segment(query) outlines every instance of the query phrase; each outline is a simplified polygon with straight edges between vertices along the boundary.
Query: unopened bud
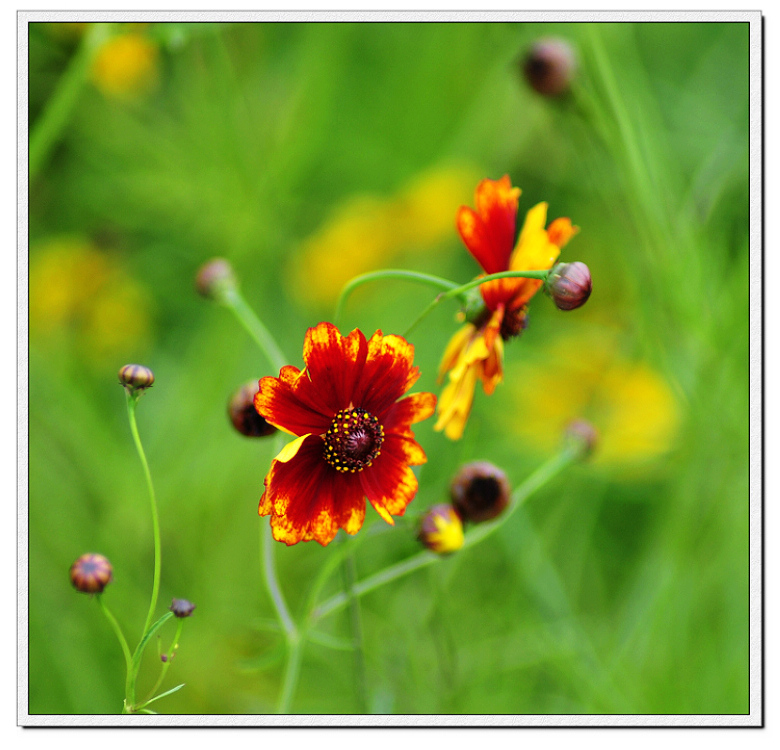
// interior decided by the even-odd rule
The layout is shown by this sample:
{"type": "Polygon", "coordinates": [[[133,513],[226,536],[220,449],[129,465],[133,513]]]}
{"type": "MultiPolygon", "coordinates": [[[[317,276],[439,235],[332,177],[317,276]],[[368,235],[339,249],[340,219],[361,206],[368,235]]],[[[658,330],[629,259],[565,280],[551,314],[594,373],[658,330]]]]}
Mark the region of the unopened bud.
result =
{"type": "Polygon", "coordinates": [[[226,259],[216,258],[209,261],[202,266],[196,275],[195,284],[196,289],[201,296],[217,301],[223,300],[225,296],[237,288],[237,283],[232,266],[226,259]]]}
{"type": "Polygon", "coordinates": [[[122,367],[118,372],[119,381],[125,388],[128,393],[132,394],[139,391],[141,392],[152,386],[155,380],[153,372],[148,368],[144,366],[136,364],[129,364],[122,367]]]}
{"type": "Polygon", "coordinates": [[[509,483],[504,472],[493,464],[485,461],[478,461],[463,465],[451,482],[451,494],[453,505],[464,521],[470,521],[476,523],[493,519],[503,512],[509,503],[511,491],[509,483]]]}
{"type": "Polygon", "coordinates": [[[560,310],[566,311],[575,309],[585,304],[592,292],[592,280],[588,266],[581,262],[557,264],[550,272],[545,283],[545,290],[560,310]]]}
{"type": "Polygon", "coordinates": [[[104,589],[113,579],[113,571],[110,562],[102,554],[88,553],[79,557],[72,565],[70,569],[70,578],[73,585],[79,592],[92,594],[101,593],[104,589]]]}
{"type": "Polygon", "coordinates": [[[185,599],[173,599],[169,610],[178,618],[185,618],[191,615],[196,607],[196,605],[185,599]]]}
{"type": "Polygon", "coordinates": [[[576,60],[574,52],[569,43],[561,39],[553,38],[539,40],[532,46],[523,63],[523,70],[527,81],[532,88],[540,94],[552,97],[559,96],[568,90],[576,69],[576,60]]]}
{"type": "Polygon", "coordinates": [[[598,433],[591,423],[582,419],[578,419],[571,422],[567,427],[564,433],[564,442],[565,446],[572,450],[581,458],[587,458],[594,450],[598,441],[598,433]]]}
{"type": "Polygon", "coordinates": [[[458,550],[464,545],[464,537],[462,521],[452,506],[448,504],[439,504],[431,507],[423,517],[418,536],[419,541],[430,550],[439,554],[448,554],[458,550]]]}
{"type": "Polygon", "coordinates": [[[275,433],[278,429],[270,424],[256,411],[254,404],[254,399],[259,390],[259,381],[252,381],[244,385],[233,394],[228,405],[228,414],[233,425],[238,432],[249,437],[266,437],[275,433]]]}

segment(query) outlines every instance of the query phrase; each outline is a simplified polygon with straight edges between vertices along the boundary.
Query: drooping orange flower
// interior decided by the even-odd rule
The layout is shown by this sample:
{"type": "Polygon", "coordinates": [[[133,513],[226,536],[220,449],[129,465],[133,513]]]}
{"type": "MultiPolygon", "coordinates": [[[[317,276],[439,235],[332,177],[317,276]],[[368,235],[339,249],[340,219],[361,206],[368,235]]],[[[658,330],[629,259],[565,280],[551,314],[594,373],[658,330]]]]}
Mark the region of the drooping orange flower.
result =
{"type": "MultiPolygon", "coordinates": [[[[439,370],[440,381],[449,372],[449,381],[439,400],[437,422],[434,428],[453,440],[461,437],[472,406],[476,383],[481,380],[485,394],[490,395],[503,377],[503,342],[521,333],[526,324],[527,304],[544,283],[539,279],[507,278],[486,282],[479,288],[485,307],[482,314],[462,328],[454,335],[445,351],[439,370]]],[[[578,230],[567,217],[556,219],[546,229],[547,203],[541,202],[529,210],[516,244],[516,223],[520,188],[512,187],[509,175],[495,181],[486,178],[479,183],[475,193],[476,211],[462,206],[456,215],[456,226],[468,250],[487,274],[509,271],[548,270],[553,266],[562,248],[578,230]]]]}
{"type": "Polygon", "coordinates": [[[270,515],[274,538],[289,545],[313,539],[326,546],[341,528],[353,535],[363,526],[367,498],[386,522],[393,525],[392,515],[401,516],[417,492],[418,482],[410,467],[427,461],[424,451],[415,440],[411,425],[432,415],[437,401],[432,393],[419,393],[400,399],[419,378],[419,369],[413,366],[414,347],[401,337],[377,331],[368,341],[358,328],[345,337],[331,323],[323,322],[307,331],[303,349],[304,370],[285,365],[278,376],[261,378],[254,408],[271,424],[297,437],[273,459],[259,506],[259,515],[270,515]]]}

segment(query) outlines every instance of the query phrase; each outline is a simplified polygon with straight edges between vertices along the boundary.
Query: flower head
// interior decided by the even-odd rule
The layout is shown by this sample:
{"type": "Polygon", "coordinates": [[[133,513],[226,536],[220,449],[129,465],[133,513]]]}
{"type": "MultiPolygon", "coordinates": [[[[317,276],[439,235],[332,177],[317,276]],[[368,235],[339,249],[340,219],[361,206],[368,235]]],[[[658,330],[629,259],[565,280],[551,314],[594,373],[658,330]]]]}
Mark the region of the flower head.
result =
{"type": "Polygon", "coordinates": [[[110,562],[102,554],[88,553],[79,557],[72,565],[70,569],[70,578],[73,585],[77,590],[83,593],[101,593],[104,589],[113,579],[113,571],[110,562]]]}
{"type": "Polygon", "coordinates": [[[417,393],[401,399],[419,377],[419,369],[413,366],[414,347],[401,337],[377,331],[368,341],[358,328],[343,337],[334,325],[324,322],[306,332],[303,355],[305,369],[285,365],[278,376],[261,378],[255,404],[258,413],[274,426],[297,437],[273,459],[259,507],[259,515],[270,515],[274,538],[289,545],[314,539],[324,546],[330,542],[340,528],[355,535],[364,522],[366,496],[385,522],[393,524],[392,515],[402,515],[417,491],[417,480],[409,466],[425,463],[426,455],[414,439],[411,425],[432,415],[437,398],[431,393],[417,393]]]}
{"type": "Polygon", "coordinates": [[[141,393],[152,386],[155,380],[153,372],[147,367],[137,364],[127,364],[120,369],[118,374],[120,384],[124,386],[125,390],[132,395],[137,392],[141,393]]]}
{"type": "Polygon", "coordinates": [[[451,482],[451,494],[453,505],[463,519],[476,523],[493,519],[502,513],[510,502],[510,487],[505,473],[493,464],[486,461],[477,461],[462,466],[451,482]]]}
{"type": "Polygon", "coordinates": [[[256,410],[254,404],[254,398],[258,391],[258,381],[252,381],[240,387],[232,396],[228,405],[228,415],[235,429],[240,433],[248,437],[266,437],[276,433],[277,429],[266,421],[256,410]]]}
{"type": "Polygon", "coordinates": [[[196,607],[196,605],[185,599],[178,599],[174,598],[169,609],[177,618],[185,618],[191,616],[191,615],[196,607]]]}
{"type": "Polygon", "coordinates": [[[540,94],[550,97],[560,96],[568,91],[577,67],[577,63],[573,48],[564,40],[555,38],[539,39],[529,51],[523,63],[523,70],[527,81],[532,88],[540,94]]]}
{"type": "Polygon", "coordinates": [[[448,554],[459,550],[464,544],[463,524],[454,507],[448,504],[439,504],[431,507],[422,519],[418,536],[419,541],[430,550],[439,554],[448,554]]]}
{"type": "Polygon", "coordinates": [[[592,292],[592,281],[590,271],[586,264],[579,262],[557,264],[551,271],[545,283],[545,290],[560,310],[566,311],[575,309],[585,304],[592,292]]]}
{"type": "MultiPolygon", "coordinates": [[[[542,279],[522,278],[507,278],[490,281],[479,287],[485,306],[483,314],[456,333],[445,351],[439,371],[440,380],[449,372],[449,381],[441,396],[435,430],[443,430],[450,439],[460,439],[470,412],[477,381],[481,381],[486,394],[490,395],[503,376],[503,341],[519,335],[526,326],[527,304],[543,285],[542,279]]],[[[476,191],[476,211],[467,207],[460,207],[456,219],[457,228],[468,250],[487,274],[509,271],[549,270],[557,259],[561,249],[578,230],[567,217],[556,219],[546,229],[547,203],[539,203],[528,212],[516,243],[516,223],[520,188],[512,187],[510,177],[506,175],[497,181],[486,179],[480,182],[476,191]]]]}

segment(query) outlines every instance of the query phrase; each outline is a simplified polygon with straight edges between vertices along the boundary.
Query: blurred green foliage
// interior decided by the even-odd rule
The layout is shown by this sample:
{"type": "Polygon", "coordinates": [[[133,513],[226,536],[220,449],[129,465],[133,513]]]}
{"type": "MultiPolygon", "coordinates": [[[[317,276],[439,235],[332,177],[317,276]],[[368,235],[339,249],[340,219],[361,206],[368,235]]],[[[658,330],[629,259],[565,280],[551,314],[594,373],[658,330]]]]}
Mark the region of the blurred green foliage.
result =
{"type": "MultiPolygon", "coordinates": [[[[151,44],[155,78],[143,92],[119,98],[86,81],[65,128],[30,190],[29,543],[29,713],[39,714],[119,713],[123,692],[123,657],[95,603],[69,586],[67,568],[83,551],[101,552],[113,562],[115,581],[103,596],[134,644],[141,632],[152,581],[151,523],[143,478],[130,436],[116,370],[135,360],[154,369],[156,386],[139,403],[138,421],[159,498],[163,545],[161,606],[176,596],[197,603],[163,689],[184,681],[187,687],[155,705],[164,714],[270,713],[282,679],[281,637],[263,624],[274,615],[261,579],[257,506],[273,447],[235,434],[226,416],[228,396],[243,382],[273,373],[232,317],[193,293],[194,272],[211,256],[230,258],[250,302],[298,367],[304,332],[333,311],[304,293],[318,278],[291,270],[304,245],[355,194],[388,199],[426,170],[453,163],[495,179],[506,173],[522,188],[521,213],[542,199],[582,228],[562,256],[589,264],[596,288],[586,308],[562,315],[539,294],[523,338],[507,347],[507,380],[489,400],[479,393],[463,441],[451,443],[424,421],[415,431],[430,460],[419,471],[420,491],[403,522],[359,546],[359,577],[416,552],[413,518],[446,496],[449,479],[465,460],[491,459],[518,484],[546,455],[525,436],[544,429],[545,410],[518,414],[512,363],[542,367],[540,404],[579,403],[599,426],[600,406],[577,397],[584,385],[550,364],[553,349],[587,365],[592,337],[610,337],[612,362],[642,363],[667,390],[675,411],[664,446],[628,469],[619,462],[583,464],[548,484],[489,541],[362,599],[371,710],[381,714],[748,713],[748,24],[715,23],[573,24],[372,24],[161,24],[132,29],[151,44]],[[532,40],[551,35],[567,38],[579,55],[578,99],[545,100],[525,86],[518,64],[532,40]]],[[[292,708],[297,713],[349,714],[356,710],[351,654],[310,643],[292,708]]],[[[350,299],[343,327],[401,333],[431,299],[430,289],[396,281],[364,287],[350,299]]],[[[42,119],[84,32],[29,25],[31,132],[42,119]]],[[[389,263],[466,281],[478,272],[454,229],[437,244],[408,248],[389,263]]],[[[329,550],[312,543],[275,549],[282,585],[296,614],[329,550]]],[[[442,306],[410,336],[423,374],[415,389],[439,392],[435,373],[457,311],[442,306]]],[[[346,638],[349,624],[343,611],[322,624],[323,631],[346,638]]],[[[149,653],[141,677],[141,695],[157,678],[156,653],[149,653]]],[[[365,527],[384,524],[369,508],[365,527]]]]}

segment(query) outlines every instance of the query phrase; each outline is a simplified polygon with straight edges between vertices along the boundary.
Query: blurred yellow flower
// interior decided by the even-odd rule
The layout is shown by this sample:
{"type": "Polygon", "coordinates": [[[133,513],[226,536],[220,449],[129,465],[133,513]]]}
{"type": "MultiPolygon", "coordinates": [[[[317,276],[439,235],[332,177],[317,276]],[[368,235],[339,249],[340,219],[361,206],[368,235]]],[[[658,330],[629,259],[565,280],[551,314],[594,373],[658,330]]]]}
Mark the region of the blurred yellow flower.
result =
{"type": "Polygon", "coordinates": [[[429,250],[451,237],[453,228],[453,207],[464,201],[472,191],[475,170],[464,166],[438,166],[421,174],[392,197],[385,199],[367,195],[352,196],[339,206],[321,228],[304,241],[287,274],[288,288],[298,302],[308,305],[326,305],[335,301],[344,284],[356,275],[387,266],[401,253],[413,250],[429,250]]]}
{"type": "Polygon", "coordinates": [[[109,97],[118,98],[132,98],[145,94],[152,90],[158,81],[159,51],[158,45],[142,33],[133,32],[120,34],[108,40],[98,51],[92,64],[91,73],[92,79],[99,90],[109,97]]]}
{"type": "Polygon", "coordinates": [[[76,238],[57,238],[32,252],[29,273],[29,323],[31,340],[44,346],[64,339],[68,331],[72,333],[81,354],[94,361],[130,354],[146,344],[150,328],[150,301],[148,291],[129,275],[119,260],[100,250],[87,240],[76,238]]]}
{"type": "Polygon", "coordinates": [[[679,406],[666,379],[646,362],[627,357],[621,352],[619,337],[614,330],[595,328],[556,338],[535,356],[533,361],[515,365],[507,381],[513,385],[511,414],[508,418],[510,429],[528,449],[547,454],[559,447],[565,427],[575,418],[586,418],[598,429],[599,441],[591,461],[595,464],[636,472],[674,446],[680,423],[679,406]]]}

